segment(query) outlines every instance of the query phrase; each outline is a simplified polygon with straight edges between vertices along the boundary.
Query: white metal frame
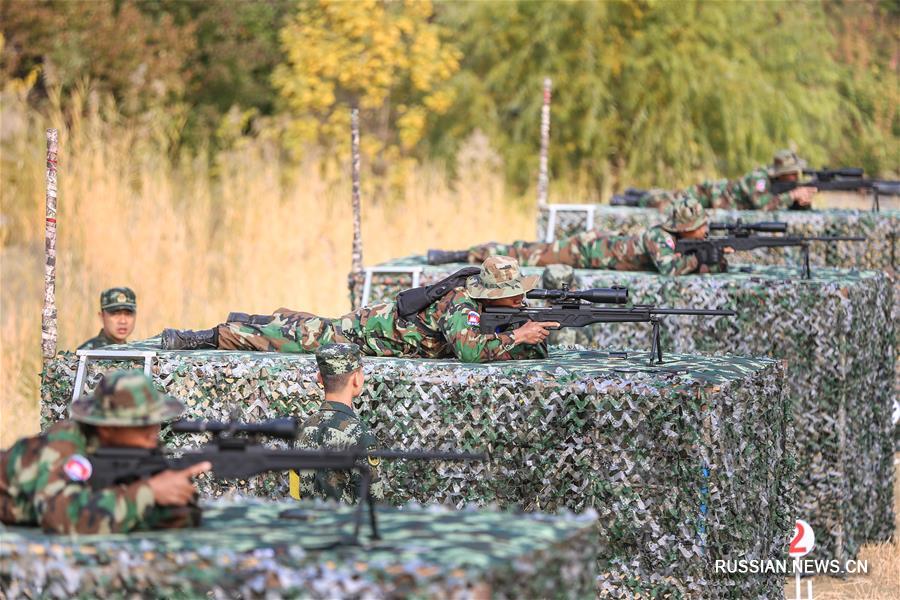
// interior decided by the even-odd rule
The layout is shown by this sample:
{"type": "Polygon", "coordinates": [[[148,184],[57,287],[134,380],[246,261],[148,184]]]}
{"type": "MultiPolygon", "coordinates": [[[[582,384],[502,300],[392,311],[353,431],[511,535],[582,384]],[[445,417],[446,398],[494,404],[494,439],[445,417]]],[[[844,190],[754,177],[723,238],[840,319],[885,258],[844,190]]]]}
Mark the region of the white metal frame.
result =
{"type": "Polygon", "coordinates": [[[590,204],[549,204],[544,207],[549,211],[546,230],[544,237],[544,242],[549,243],[555,241],[555,227],[557,220],[557,212],[585,212],[587,217],[585,230],[589,230],[593,228],[596,211],[596,205],[590,204]]]}
{"type": "Polygon", "coordinates": [[[370,299],[373,274],[410,274],[412,277],[412,287],[418,287],[421,279],[421,275],[424,269],[422,266],[412,266],[408,267],[398,266],[386,266],[382,267],[365,267],[365,277],[360,307],[363,307],[368,305],[370,299]]]}
{"type": "Polygon", "coordinates": [[[151,374],[152,360],[157,355],[156,351],[120,350],[109,350],[92,349],[88,350],[77,350],[75,355],[79,356],[79,360],[73,392],[72,399],[74,401],[82,394],[88,365],[91,359],[110,360],[119,360],[124,359],[137,360],[144,359],[144,373],[149,377],[151,374]]]}

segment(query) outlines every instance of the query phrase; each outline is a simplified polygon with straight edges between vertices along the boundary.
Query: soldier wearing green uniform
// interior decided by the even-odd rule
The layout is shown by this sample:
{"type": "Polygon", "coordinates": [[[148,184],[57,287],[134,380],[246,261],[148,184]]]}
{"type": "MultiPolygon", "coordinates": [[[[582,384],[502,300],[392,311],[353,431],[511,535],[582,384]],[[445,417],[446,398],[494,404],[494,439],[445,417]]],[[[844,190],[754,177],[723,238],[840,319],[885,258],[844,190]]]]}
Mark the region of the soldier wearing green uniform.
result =
{"type": "Polygon", "coordinates": [[[233,312],[229,321],[209,330],[193,331],[165,329],[161,340],[163,349],[172,350],[208,348],[307,353],[315,352],[320,346],[331,343],[355,343],[364,355],[418,358],[456,358],[464,362],[480,362],[547,357],[545,341],[551,327],[557,327],[558,323],[529,322],[511,331],[480,332],[480,315],[483,306],[521,307],[526,293],[535,287],[539,276],[522,276],[517,262],[512,258],[496,256],[485,259],[479,274],[471,276],[413,316],[405,317],[400,314],[396,302],[386,302],[358,309],[340,318],[326,318],[306,313],[280,309],[272,315],[241,315],[233,312]]]}
{"type": "Polygon", "coordinates": [[[772,181],[798,181],[807,163],[790,150],[781,150],[775,154],[772,165],[755,169],[741,178],[734,180],[721,179],[705,181],[690,187],[681,192],[672,192],[664,190],[650,190],[638,200],[639,206],[665,209],[679,196],[688,196],[697,199],[705,208],[770,211],[809,207],[816,190],[811,187],[798,187],[791,191],[778,194],[772,192],[772,181]]]}
{"type": "Polygon", "coordinates": [[[477,262],[494,255],[512,256],[526,266],[544,266],[563,263],[574,268],[634,271],[655,270],[664,275],[683,275],[698,272],[716,272],[727,268],[724,264],[710,267],[700,264],[696,256],[682,256],[675,252],[676,239],[703,239],[708,233],[708,220],[705,210],[696,199],[685,197],[670,205],[665,222],[636,235],[619,235],[598,230],[592,230],[549,243],[517,241],[512,244],[491,243],[475,246],[465,251],[453,251],[429,250],[428,261],[431,265],[453,262],[477,262]]]}
{"type": "MultiPolygon", "coordinates": [[[[300,434],[301,445],[306,448],[342,450],[357,447],[374,449],[376,442],[354,410],[352,401],[362,393],[364,380],[360,348],[354,344],[328,344],[316,350],[316,360],[319,368],[318,381],[324,388],[325,398],[318,411],[303,424],[300,434]]],[[[354,471],[318,470],[303,472],[300,481],[300,497],[305,498],[318,496],[353,504],[358,499],[361,473],[354,471]]],[[[371,475],[370,493],[374,499],[383,499],[383,486],[378,474],[378,459],[368,458],[368,467],[371,475]]]]}
{"type": "Polygon", "coordinates": [[[0,521],[6,524],[42,527],[47,532],[67,534],[93,534],[122,533],[134,530],[191,526],[198,524],[199,512],[195,503],[196,490],[190,478],[212,468],[209,462],[205,462],[180,471],[166,470],[150,478],[94,491],[89,483],[93,468],[89,456],[99,446],[155,448],[159,442],[160,424],[178,416],[185,409],[177,399],[160,394],[144,374],[138,371],[121,371],[102,378],[93,396],[77,400],[71,404],[71,419],[55,423],[40,435],[21,439],[7,450],[0,452],[0,521]]]}
{"type": "Polygon", "coordinates": [[[100,348],[109,345],[126,343],[129,335],[133,332],[136,318],[136,297],[134,291],[127,287],[115,287],[103,291],[100,296],[100,310],[98,314],[101,320],[102,327],[98,335],[88,340],[78,347],[79,350],[100,348]]]}

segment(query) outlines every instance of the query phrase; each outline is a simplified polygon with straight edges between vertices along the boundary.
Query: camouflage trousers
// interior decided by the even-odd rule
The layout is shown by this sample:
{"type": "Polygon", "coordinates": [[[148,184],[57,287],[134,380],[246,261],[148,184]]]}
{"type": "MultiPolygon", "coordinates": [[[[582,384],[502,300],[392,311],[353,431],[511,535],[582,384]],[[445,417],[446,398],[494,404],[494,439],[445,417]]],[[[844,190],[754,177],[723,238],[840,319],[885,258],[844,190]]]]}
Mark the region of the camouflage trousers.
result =
{"type": "Polygon", "coordinates": [[[265,324],[255,324],[234,322],[221,324],[217,328],[219,349],[230,350],[267,351],[297,353],[313,353],[322,345],[333,343],[358,343],[354,336],[350,337],[344,334],[340,325],[341,319],[324,318],[310,313],[294,311],[284,308],[274,311],[272,320],[265,324]]]}
{"type": "Polygon", "coordinates": [[[638,247],[638,236],[617,235],[610,232],[588,231],[549,243],[517,241],[512,244],[489,243],[470,248],[468,259],[470,263],[479,264],[491,255],[502,255],[516,258],[521,266],[546,266],[554,264],[568,265],[574,268],[623,270],[647,270],[647,261],[643,260],[644,250],[638,247]]]}

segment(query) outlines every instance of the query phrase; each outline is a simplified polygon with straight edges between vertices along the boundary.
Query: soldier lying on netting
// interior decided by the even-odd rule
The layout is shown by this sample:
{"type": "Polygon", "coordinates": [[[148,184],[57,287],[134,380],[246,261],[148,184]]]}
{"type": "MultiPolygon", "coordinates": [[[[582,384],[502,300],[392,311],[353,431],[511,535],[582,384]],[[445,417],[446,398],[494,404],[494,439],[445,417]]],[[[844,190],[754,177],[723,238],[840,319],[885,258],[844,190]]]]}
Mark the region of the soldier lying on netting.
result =
{"type": "Polygon", "coordinates": [[[515,329],[490,333],[480,333],[480,314],[484,306],[518,307],[523,304],[525,294],[536,287],[538,276],[523,276],[516,260],[506,257],[488,257],[477,273],[458,274],[429,288],[442,291],[440,297],[432,298],[414,313],[399,312],[397,301],[386,302],[358,309],[340,318],[328,318],[281,308],[272,315],[249,315],[231,312],[227,322],[210,329],[198,331],[167,329],[161,335],[162,348],[169,350],[216,349],[310,353],[327,343],[356,343],[365,355],[416,358],[457,358],[464,362],[482,362],[502,360],[542,358],[547,356],[546,339],[550,329],[560,324],[553,322],[529,322],[515,329]]]}
{"type": "Polygon", "coordinates": [[[476,263],[495,255],[510,256],[527,266],[568,265],[574,268],[634,271],[657,270],[664,275],[680,275],[724,271],[727,265],[701,265],[695,256],[683,256],[675,252],[676,239],[705,239],[708,231],[708,218],[705,210],[696,199],[685,197],[670,205],[665,222],[635,235],[623,235],[597,230],[592,230],[548,243],[518,241],[511,244],[487,243],[462,251],[428,250],[429,265],[462,262],[476,263]]]}
{"type": "Polygon", "coordinates": [[[159,393],[146,375],[136,371],[119,371],[101,379],[93,396],[74,401],[71,406],[71,419],[56,423],[40,435],[21,439],[0,454],[0,521],[11,525],[38,526],[48,532],[90,534],[121,533],[137,530],[196,526],[199,522],[200,511],[196,504],[196,490],[191,478],[211,469],[211,463],[203,462],[182,470],[165,470],[147,479],[140,479],[132,483],[94,490],[89,482],[94,469],[88,457],[96,447],[156,448],[159,443],[160,424],[179,416],[185,408],[177,399],[159,393]]]}
{"type": "Polygon", "coordinates": [[[790,150],[781,150],[775,154],[772,165],[758,168],[736,180],[719,179],[705,181],[678,192],[656,189],[644,192],[637,200],[636,206],[665,209],[680,196],[694,197],[706,208],[774,211],[795,208],[809,208],[816,191],[815,187],[803,186],[779,194],[773,187],[774,182],[795,182],[799,180],[807,163],[790,150]]]}

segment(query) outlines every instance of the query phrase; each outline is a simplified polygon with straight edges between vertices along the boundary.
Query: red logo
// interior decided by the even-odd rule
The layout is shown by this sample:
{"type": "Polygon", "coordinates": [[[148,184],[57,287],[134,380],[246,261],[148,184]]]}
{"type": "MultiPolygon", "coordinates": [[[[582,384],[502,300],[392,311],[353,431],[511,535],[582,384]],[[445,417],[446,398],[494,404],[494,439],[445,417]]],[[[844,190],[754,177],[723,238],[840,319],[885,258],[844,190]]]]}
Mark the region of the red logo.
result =
{"type": "Polygon", "coordinates": [[[480,314],[475,311],[470,311],[467,318],[467,322],[469,326],[480,326],[480,314]]]}
{"type": "Polygon", "coordinates": [[[758,179],[756,182],[755,187],[757,192],[763,192],[766,190],[767,184],[766,180],[764,179],[758,179]]]}
{"type": "Polygon", "coordinates": [[[64,465],[64,471],[71,481],[82,482],[88,480],[92,474],[92,465],[88,459],[81,455],[77,454],[71,456],[64,465]]]}

